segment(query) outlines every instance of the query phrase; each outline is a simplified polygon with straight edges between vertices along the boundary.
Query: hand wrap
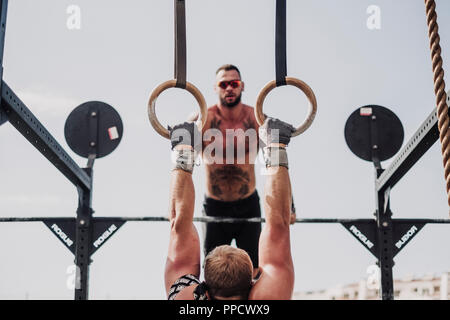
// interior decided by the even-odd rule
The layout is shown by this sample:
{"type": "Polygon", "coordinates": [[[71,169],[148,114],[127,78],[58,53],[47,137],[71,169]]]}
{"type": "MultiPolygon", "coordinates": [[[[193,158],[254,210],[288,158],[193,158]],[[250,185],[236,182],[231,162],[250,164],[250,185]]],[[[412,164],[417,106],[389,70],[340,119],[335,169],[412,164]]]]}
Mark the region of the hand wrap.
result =
{"type": "Polygon", "coordinates": [[[289,144],[292,133],[296,130],[293,126],[278,119],[267,117],[263,125],[259,129],[259,135],[263,148],[266,167],[270,167],[283,166],[288,168],[288,159],[287,152],[285,148],[280,146],[271,146],[272,143],[277,143],[282,144],[287,146],[289,144]]]}
{"type": "Polygon", "coordinates": [[[288,162],[288,158],[286,148],[282,147],[274,146],[264,147],[264,158],[266,166],[266,168],[271,167],[283,166],[289,169],[288,162]]]}
{"type": "Polygon", "coordinates": [[[176,125],[172,128],[168,127],[170,134],[171,146],[173,151],[172,154],[172,161],[174,164],[173,170],[180,169],[192,173],[197,155],[201,150],[202,141],[201,137],[201,133],[198,129],[197,125],[193,122],[184,122],[184,123],[176,125]],[[177,148],[175,151],[174,149],[179,145],[191,146],[193,148],[177,148]]]}
{"type": "Polygon", "coordinates": [[[295,132],[295,128],[293,126],[278,119],[267,117],[263,124],[259,129],[259,136],[264,146],[268,146],[272,143],[278,143],[283,144],[287,146],[289,144],[291,136],[295,132]]]}

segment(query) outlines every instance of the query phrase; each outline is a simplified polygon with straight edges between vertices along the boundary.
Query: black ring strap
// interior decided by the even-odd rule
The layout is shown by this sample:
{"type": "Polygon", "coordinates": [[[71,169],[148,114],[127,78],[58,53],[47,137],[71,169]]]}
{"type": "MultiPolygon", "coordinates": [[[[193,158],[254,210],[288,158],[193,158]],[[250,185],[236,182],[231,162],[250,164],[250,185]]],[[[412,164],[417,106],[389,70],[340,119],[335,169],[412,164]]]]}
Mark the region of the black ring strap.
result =
{"type": "Polygon", "coordinates": [[[186,88],[186,29],[185,6],[185,0],[174,0],[175,10],[175,53],[174,55],[175,59],[174,76],[176,80],[176,87],[184,89],[186,88]]]}
{"type": "Polygon", "coordinates": [[[286,55],[286,0],[276,0],[276,23],[275,46],[276,70],[276,85],[281,86],[286,85],[287,68],[286,55]]]}

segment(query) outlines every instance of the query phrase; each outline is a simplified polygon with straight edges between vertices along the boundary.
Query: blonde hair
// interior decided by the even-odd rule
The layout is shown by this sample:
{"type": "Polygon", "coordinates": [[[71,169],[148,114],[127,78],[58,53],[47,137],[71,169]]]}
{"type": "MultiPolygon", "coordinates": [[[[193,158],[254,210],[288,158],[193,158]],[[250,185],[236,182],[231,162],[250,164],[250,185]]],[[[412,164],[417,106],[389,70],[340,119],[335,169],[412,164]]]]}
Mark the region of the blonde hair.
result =
{"type": "Polygon", "coordinates": [[[205,259],[204,272],[205,281],[208,288],[208,292],[212,299],[214,296],[227,297],[238,296],[243,299],[247,299],[252,285],[252,280],[253,266],[250,257],[244,250],[232,247],[228,245],[223,245],[218,247],[217,247],[209,253],[205,259]]]}

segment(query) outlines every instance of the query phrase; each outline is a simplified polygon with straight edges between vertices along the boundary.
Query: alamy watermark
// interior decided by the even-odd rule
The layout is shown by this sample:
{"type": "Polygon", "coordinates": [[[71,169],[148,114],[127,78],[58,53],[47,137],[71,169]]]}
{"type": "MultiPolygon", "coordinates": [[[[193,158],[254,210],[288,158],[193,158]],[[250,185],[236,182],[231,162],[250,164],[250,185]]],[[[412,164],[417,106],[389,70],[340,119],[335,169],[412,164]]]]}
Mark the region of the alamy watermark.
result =
{"type": "Polygon", "coordinates": [[[80,289],[81,288],[80,277],[80,268],[75,265],[71,265],[67,267],[66,272],[68,275],[66,283],[66,287],[70,290],[80,289]]]}
{"type": "Polygon", "coordinates": [[[375,5],[371,5],[367,8],[366,13],[370,15],[369,16],[366,21],[366,25],[369,30],[380,30],[381,28],[381,9],[379,6],[375,5]]]}
{"type": "Polygon", "coordinates": [[[380,272],[380,268],[376,265],[372,265],[367,268],[366,272],[368,275],[368,277],[366,281],[366,285],[367,289],[372,290],[379,290],[380,286],[380,279],[381,275],[380,272]]]}
{"type": "Polygon", "coordinates": [[[67,7],[66,12],[68,15],[66,22],[66,25],[69,30],[80,30],[81,28],[81,9],[79,6],[75,5],[71,5],[67,7]]]}
{"type": "MultiPolygon", "coordinates": [[[[194,134],[194,143],[191,142],[191,136],[189,131],[183,128],[175,129],[171,134],[172,138],[179,141],[179,144],[189,145],[193,145],[196,152],[196,156],[201,154],[197,159],[196,164],[200,165],[201,163],[210,164],[219,164],[240,165],[249,164],[253,165],[257,163],[264,164],[260,174],[266,175],[268,170],[264,167],[266,163],[263,152],[258,152],[260,147],[264,147],[264,142],[260,138],[256,130],[252,128],[246,130],[240,129],[226,129],[224,135],[221,130],[214,128],[207,129],[203,134],[194,134]]],[[[271,141],[276,143],[279,139],[279,129],[271,129],[270,136],[271,141]]],[[[278,153],[272,153],[271,158],[271,163],[279,163],[278,153]]],[[[176,158],[172,157],[172,162],[175,163],[176,158]]]]}

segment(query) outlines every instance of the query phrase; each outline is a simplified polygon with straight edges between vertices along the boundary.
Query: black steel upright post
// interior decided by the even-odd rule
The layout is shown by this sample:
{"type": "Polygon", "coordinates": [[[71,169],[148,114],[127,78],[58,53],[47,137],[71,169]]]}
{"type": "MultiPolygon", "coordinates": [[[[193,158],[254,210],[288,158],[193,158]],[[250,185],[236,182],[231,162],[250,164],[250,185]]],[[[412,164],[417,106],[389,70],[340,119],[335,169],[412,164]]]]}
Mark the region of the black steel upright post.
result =
{"type": "Polygon", "coordinates": [[[92,217],[93,211],[91,207],[92,202],[93,178],[93,166],[98,150],[99,111],[95,108],[91,108],[88,113],[89,133],[89,153],[87,167],[83,169],[90,178],[91,185],[89,189],[78,187],[79,197],[79,206],[77,211],[76,228],[76,250],[75,254],[77,270],[75,296],[75,300],[88,300],[89,276],[89,266],[91,262],[92,247],[94,230],[94,221],[92,217]]]}
{"type": "MultiPolygon", "coordinates": [[[[1,87],[3,80],[3,54],[5,50],[5,46],[6,24],[6,18],[8,11],[8,0],[2,0],[1,6],[0,9],[0,93],[1,91],[1,87]]],[[[0,124],[2,124],[1,119],[1,115],[0,118],[0,124]]],[[[2,111],[0,106],[0,112],[2,111]]]]}
{"type": "MultiPolygon", "coordinates": [[[[2,0],[0,6],[0,61],[0,93],[1,91],[1,86],[3,78],[3,60],[4,52],[5,36],[6,26],[7,12],[8,0],[2,0]]],[[[4,111],[0,105],[0,125],[4,123],[7,119],[6,113],[4,111]]]]}
{"type": "Polygon", "coordinates": [[[3,73],[3,60],[4,50],[5,38],[6,24],[7,14],[8,0],[1,0],[0,15],[0,79],[2,79],[3,73]]]}
{"type": "MultiPolygon", "coordinates": [[[[394,300],[393,281],[393,267],[394,263],[393,258],[393,230],[392,213],[389,207],[389,198],[390,188],[384,192],[380,191],[376,193],[377,206],[376,215],[377,221],[378,243],[378,264],[380,269],[381,281],[381,290],[380,295],[383,300],[394,300]]],[[[379,177],[378,173],[377,177],[379,177]]]]}
{"type": "Polygon", "coordinates": [[[377,254],[378,258],[378,265],[380,269],[381,280],[380,295],[383,300],[393,300],[393,274],[392,270],[393,266],[393,229],[392,214],[389,207],[390,188],[377,190],[376,185],[377,180],[384,171],[381,166],[379,154],[378,135],[379,129],[377,123],[377,118],[376,114],[371,115],[370,127],[370,131],[372,150],[372,161],[374,165],[375,173],[375,190],[377,229],[377,234],[378,250],[377,254]]]}
{"type": "Polygon", "coordinates": [[[78,187],[79,201],[77,212],[76,225],[76,240],[75,259],[76,271],[75,294],[75,300],[88,300],[89,276],[89,270],[92,240],[93,228],[92,211],[91,207],[92,197],[92,178],[93,168],[85,168],[83,169],[91,179],[91,186],[90,190],[86,189],[82,187],[78,187]]]}

